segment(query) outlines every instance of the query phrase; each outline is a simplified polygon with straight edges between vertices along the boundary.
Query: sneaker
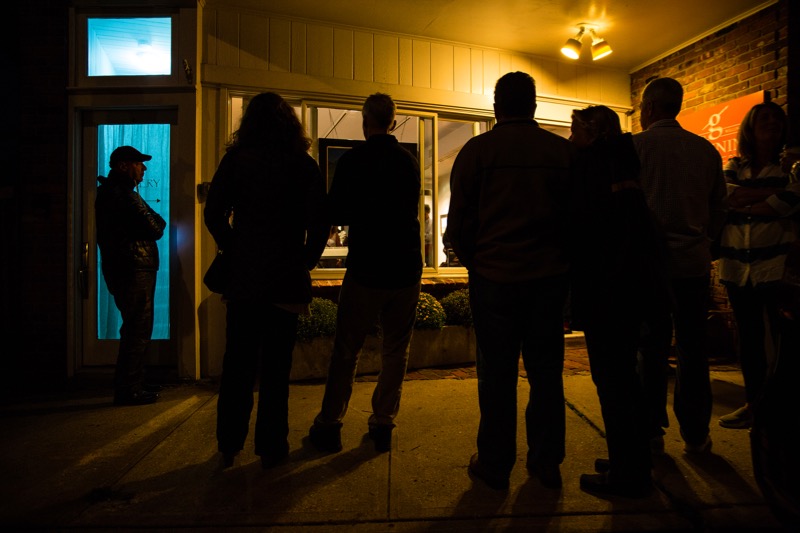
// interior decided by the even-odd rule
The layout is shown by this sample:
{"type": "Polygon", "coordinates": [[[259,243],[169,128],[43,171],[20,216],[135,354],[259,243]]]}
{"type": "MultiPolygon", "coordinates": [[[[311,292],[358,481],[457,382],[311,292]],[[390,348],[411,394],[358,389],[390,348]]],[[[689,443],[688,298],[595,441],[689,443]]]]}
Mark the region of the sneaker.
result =
{"type": "Polygon", "coordinates": [[[309,440],[316,449],[323,452],[334,453],[338,452],[342,450],[341,433],[341,424],[337,424],[329,426],[323,426],[314,424],[309,431],[309,440]]]}
{"type": "Polygon", "coordinates": [[[709,453],[712,446],[712,442],[709,434],[704,439],[701,443],[694,444],[685,441],[684,451],[688,454],[697,455],[709,453]]]}
{"type": "Polygon", "coordinates": [[[719,420],[719,425],[724,428],[731,429],[749,429],[752,425],[752,412],[748,404],[745,405],[731,413],[720,417],[719,420]]]}
{"type": "Polygon", "coordinates": [[[369,427],[369,437],[374,443],[375,451],[381,453],[391,451],[392,435],[393,425],[375,425],[369,427]]]}
{"type": "Polygon", "coordinates": [[[499,490],[508,490],[510,485],[509,480],[509,476],[502,476],[496,473],[492,472],[482,463],[480,462],[477,452],[471,456],[468,468],[468,472],[471,476],[479,479],[492,489],[499,490]]]}

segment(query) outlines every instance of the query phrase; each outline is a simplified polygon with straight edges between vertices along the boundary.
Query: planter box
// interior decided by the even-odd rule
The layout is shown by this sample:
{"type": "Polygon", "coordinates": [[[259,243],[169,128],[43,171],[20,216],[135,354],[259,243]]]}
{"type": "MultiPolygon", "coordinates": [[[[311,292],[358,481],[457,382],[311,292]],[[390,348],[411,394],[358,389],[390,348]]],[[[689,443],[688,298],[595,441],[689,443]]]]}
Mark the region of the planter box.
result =
{"type": "MultiPolygon", "coordinates": [[[[412,369],[474,363],[476,346],[474,330],[470,327],[458,326],[446,326],[440,330],[414,329],[410,348],[408,368],[412,369]]],[[[299,380],[325,378],[327,374],[333,343],[332,336],[305,341],[298,341],[293,352],[293,363],[290,380],[299,380]]],[[[368,336],[360,354],[357,369],[357,374],[368,374],[380,372],[381,364],[380,358],[381,348],[381,339],[374,336],[368,336]]]]}

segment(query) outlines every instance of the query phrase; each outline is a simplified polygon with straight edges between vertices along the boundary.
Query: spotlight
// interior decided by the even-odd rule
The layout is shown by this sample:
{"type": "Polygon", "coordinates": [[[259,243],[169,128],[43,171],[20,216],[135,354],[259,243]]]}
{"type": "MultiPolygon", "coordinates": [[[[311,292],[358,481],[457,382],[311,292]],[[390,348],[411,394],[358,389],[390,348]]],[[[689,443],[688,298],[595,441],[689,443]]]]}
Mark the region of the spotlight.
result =
{"type": "Polygon", "coordinates": [[[605,39],[599,38],[593,29],[590,30],[592,36],[593,42],[591,52],[592,50],[592,59],[596,61],[611,54],[613,50],[605,39]]]}
{"type": "Polygon", "coordinates": [[[562,54],[571,59],[578,59],[582,46],[581,39],[585,33],[585,29],[581,25],[580,30],[576,36],[567,40],[563,47],[561,49],[562,54]]]}

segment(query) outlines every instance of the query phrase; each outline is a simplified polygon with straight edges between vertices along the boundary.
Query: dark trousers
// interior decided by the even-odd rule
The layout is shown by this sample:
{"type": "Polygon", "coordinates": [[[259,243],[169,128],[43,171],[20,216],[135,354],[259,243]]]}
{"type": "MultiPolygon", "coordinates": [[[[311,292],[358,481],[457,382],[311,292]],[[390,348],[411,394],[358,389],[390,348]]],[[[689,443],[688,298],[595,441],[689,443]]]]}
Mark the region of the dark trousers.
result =
{"type": "Polygon", "coordinates": [[[402,288],[386,289],[366,287],[345,274],[339,297],[336,333],[321,410],[315,419],[315,424],[322,426],[340,426],[347,411],[356,374],[359,355],[368,334],[374,331],[376,324],[381,324],[382,338],[381,368],[372,397],[372,413],[367,421],[370,426],[394,426],[394,420],[399,410],[403,382],[405,378],[421,283],[402,288]]]}
{"type": "Polygon", "coordinates": [[[257,375],[259,379],[258,409],[255,430],[255,455],[283,454],[288,450],[288,414],[289,382],[294,344],[296,339],[297,315],[270,304],[252,300],[239,300],[227,302],[226,351],[224,355],[217,410],[217,437],[219,450],[224,453],[235,453],[242,449],[248,432],[250,416],[254,403],[254,387],[257,375]]]}
{"type": "Polygon", "coordinates": [[[477,343],[477,365],[480,418],[477,442],[480,461],[499,475],[509,475],[516,460],[517,383],[521,352],[530,388],[525,414],[529,464],[561,464],[565,455],[565,406],[562,375],[564,358],[563,309],[567,292],[566,279],[561,277],[514,283],[497,283],[470,272],[469,283],[470,298],[477,343]]]}
{"type": "Polygon", "coordinates": [[[754,406],[760,395],[767,375],[768,363],[765,341],[767,337],[766,320],[769,323],[773,345],[776,349],[780,335],[780,322],[778,312],[778,286],[754,287],[749,283],[743,287],[727,286],[727,292],[738,327],[740,360],[747,402],[754,406]]]}
{"type": "Polygon", "coordinates": [[[141,390],[144,377],[144,358],[151,339],[154,319],[154,299],[157,271],[137,271],[126,275],[106,274],[107,284],[122,318],[118,356],[115,369],[114,386],[116,395],[127,395],[141,390]]]}
{"type": "Polygon", "coordinates": [[[706,340],[710,277],[706,276],[671,280],[674,308],[672,312],[658,311],[647,316],[641,342],[640,373],[642,377],[649,411],[650,437],[665,434],[662,428],[669,426],[666,408],[668,373],[668,361],[674,332],[677,365],[674,398],[674,410],[683,439],[690,444],[699,444],[708,436],[712,401],[706,340]]]}
{"type": "Polygon", "coordinates": [[[596,386],[605,428],[611,470],[609,474],[615,480],[638,482],[649,480],[651,465],[647,416],[643,387],[637,371],[637,356],[642,313],[635,294],[604,291],[592,298],[592,307],[585,317],[584,333],[590,362],[592,379],[596,386]]]}

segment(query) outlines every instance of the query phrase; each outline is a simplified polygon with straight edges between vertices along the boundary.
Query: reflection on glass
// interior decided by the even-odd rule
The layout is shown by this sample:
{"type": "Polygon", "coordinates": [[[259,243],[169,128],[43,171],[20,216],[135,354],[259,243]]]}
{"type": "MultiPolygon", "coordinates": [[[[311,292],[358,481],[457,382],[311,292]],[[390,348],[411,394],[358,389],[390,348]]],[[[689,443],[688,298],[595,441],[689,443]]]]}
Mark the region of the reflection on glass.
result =
{"type": "MultiPolygon", "coordinates": [[[[154,324],[152,340],[170,339],[169,315],[170,311],[170,263],[169,259],[170,241],[170,176],[169,172],[170,150],[170,124],[133,124],[131,125],[98,125],[98,155],[97,168],[100,175],[107,175],[110,155],[115,148],[122,145],[134,146],[142,152],[153,156],[151,161],[146,162],[147,169],[144,176],[144,180],[139,186],[139,192],[142,197],[167,223],[163,236],[158,242],[160,268],[157,277],[154,310],[154,324]]],[[[97,331],[98,339],[120,339],[119,330],[122,322],[120,314],[108,289],[102,274],[102,259],[98,247],[96,268],[97,306],[97,331]]]]}

